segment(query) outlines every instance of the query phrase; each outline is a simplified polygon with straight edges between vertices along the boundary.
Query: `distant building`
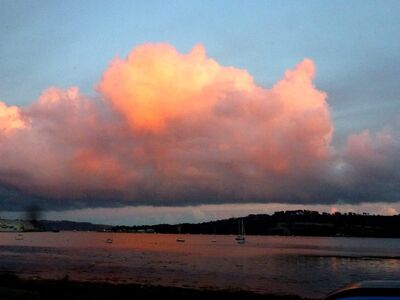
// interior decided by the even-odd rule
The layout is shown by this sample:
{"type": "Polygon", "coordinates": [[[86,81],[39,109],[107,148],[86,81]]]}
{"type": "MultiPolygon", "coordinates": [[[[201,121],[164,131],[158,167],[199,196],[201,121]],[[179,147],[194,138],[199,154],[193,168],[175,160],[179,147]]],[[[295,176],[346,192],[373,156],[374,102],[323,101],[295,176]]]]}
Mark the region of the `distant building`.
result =
{"type": "Polygon", "coordinates": [[[36,228],[32,225],[30,221],[22,220],[14,220],[0,219],[0,232],[11,232],[30,231],[34,231],[36,228]]]}

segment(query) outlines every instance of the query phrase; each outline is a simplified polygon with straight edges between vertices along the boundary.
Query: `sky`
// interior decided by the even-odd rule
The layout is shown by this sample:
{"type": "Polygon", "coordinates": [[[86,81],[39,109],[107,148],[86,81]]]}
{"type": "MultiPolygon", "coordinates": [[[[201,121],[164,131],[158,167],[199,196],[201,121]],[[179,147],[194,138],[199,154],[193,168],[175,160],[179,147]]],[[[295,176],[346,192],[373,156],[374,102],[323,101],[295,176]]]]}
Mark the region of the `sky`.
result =
{"type": "Polygon", "coordinates": [[[0,212],[0,216],[14,215],[34,202],[45,209],[49,218],[64,218],[114,224],[129,224],[207,220],[246,213],[271,212],[275,209],[317,207],[326,211],[336,208],[373,213],[392,214],[400,210],[400,120],[400,40],[396,38],[400,28],[398,1],[308,1],[300,5],[295,1],[86,1],[18,1],[0,0],[0,212]]]}

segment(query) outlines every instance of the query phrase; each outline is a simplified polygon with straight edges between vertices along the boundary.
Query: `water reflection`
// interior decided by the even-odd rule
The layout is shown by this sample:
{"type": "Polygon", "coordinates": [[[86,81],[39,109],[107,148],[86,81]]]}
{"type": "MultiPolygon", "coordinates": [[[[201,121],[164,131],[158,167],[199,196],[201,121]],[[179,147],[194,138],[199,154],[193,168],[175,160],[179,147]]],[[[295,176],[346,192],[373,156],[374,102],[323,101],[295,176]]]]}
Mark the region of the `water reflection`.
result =
{"type": "Polygon", "coordinates": [[[57,233],[33,233],[24,233],[24,239],[16,241],[13,233],[0,233],[0,271],[13,271],[26,277],[62,278],[67,275],[74,280],[129,282],[212,288],[247,289],[258,292],[288,293],[311,297],[319,297],[333,289],[353,281],[372,279],[390,279],[399,278],[400,272],[398,255],[400,248],[400,241],[395,239],[325,238],[293,237],[272,237],[250,236],[244,245],[237,245],[234,236],[217,236],[218,243],[209,243],[213,236],[203,235],[185,235],[185,243],[176,243],[176,235],[140,234],[113,234],[113,243],[108,244],[103,242],[110,236],[106,233],[67,232],[57,233]]]}

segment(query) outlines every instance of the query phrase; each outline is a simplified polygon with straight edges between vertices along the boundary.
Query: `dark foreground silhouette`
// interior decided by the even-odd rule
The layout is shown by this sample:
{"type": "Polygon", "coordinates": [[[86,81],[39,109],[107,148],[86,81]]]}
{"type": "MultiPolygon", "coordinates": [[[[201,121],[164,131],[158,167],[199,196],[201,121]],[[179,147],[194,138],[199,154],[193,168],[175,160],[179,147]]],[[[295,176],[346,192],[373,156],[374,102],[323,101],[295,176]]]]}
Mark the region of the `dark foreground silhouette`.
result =
{"type": "Polygon", "coordinates": [[[202,290],[187,288],[166,287],[158,286],[150,286],[134,284],[85,283],[66,280],[28,280],[20,279],[16,276],[11,274],[2,274],[0,277],[0,299],[5,300],[28,299],[52,299],[61,300],[68,299],[83,300],[94,299],[159,299],[220,299],[260,299],[283,300],[302,300],[302,298],[295,296],[262,295],[246,291],[208,290],[202,290]]]}

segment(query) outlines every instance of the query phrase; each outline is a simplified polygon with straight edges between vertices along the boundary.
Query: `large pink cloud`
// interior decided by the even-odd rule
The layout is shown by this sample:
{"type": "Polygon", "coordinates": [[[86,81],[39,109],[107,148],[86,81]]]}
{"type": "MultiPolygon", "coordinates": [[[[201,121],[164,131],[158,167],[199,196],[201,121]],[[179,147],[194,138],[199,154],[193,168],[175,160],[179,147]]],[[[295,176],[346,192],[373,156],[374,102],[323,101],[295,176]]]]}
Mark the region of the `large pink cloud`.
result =
{"type": "MultiPolygon", "coordinates": [[[[199,44],[187,54],[182,54],[168,44],[147,44],[135,48],[126,59],[116,58],[105,71],[97,87],[98,94],[93,98],[83,96],[76,87],[65,90],[51,88],[45,91],[37,101],[26,107],[15,107],[0,103],[0,136],[0,183],[28,194],[68,202],[67,204],[89,202],[112,206],[117,203],[169,205],[183,205],[200,203],[259,202],[307,202],[320,201],[326,187],[315,187],[330,177],[333,156],[331,146],[333,127],[326,94],[314,86],[315,67],[312,60],[305,59],[292,69],[285,72],[283,78],[269,89],[257,85],[246,70],[223,66],[207,56],[203,47],[199,44]]],[[[355,160],[347,161],[352,155],[358,158],[372,155],[362,136],[350,138],[348,150],[342,158],[348,170],[355,160]]],[[[333,202],[335,195],[325,195],[333,202]]],[[[381,142],[391,143],[383,137],[381,142]]]]}
{"type": "Polygon", "coordinates": [[[329,147],[333,129],[325,94],[317,90],[312,81],[315,73],[313,61],[306,59],[293,69],[286,72],[284,78],[271,89],[266,89],[256,85],[247,71],[222,66],[206,56],[202,46],[196,46],[189,54],[180,54],[170,45],[141,45],[125,59],[116,59],[104,74],[98,88],[105,98],[127,123],[133,136],[140,144],[131,158],[146,169],[139,172],[140,181],[163,198],[189,198],[194,196],[219,198],[234,197],[254,199],[268,198],[279,194],[281,177],[289,181],[298,180],[329,156],[329,147]]]}
{"type": "Polygon", "coordinates": [[[306,59],[294,69],[286,72],[284,78],[269,90],[255,85],[252,78],[246,71],[233,68],[220,66],[217,62],[207,57],[202,46],[196,46],[188,55],[182,55],[169,45],[143,45],[134,50],[126,60],[116,59],[105,73],[98,87],[106,99],[123,117],[137,136],[149,136],[145,140],[152,144],[156,143],[159,151],[168,154],[178,151],[188,151],[196,159],[199,150],[209,158],[223,155],[227,161],[229,155],[240,164],[240,157],[249,163],[260,165],[272,172],[285,172],[296,166],[305,165],[327,156],[333,128],[325,94],[317,90],[312,83],[315,71],[313,61],[306,59]]]}

